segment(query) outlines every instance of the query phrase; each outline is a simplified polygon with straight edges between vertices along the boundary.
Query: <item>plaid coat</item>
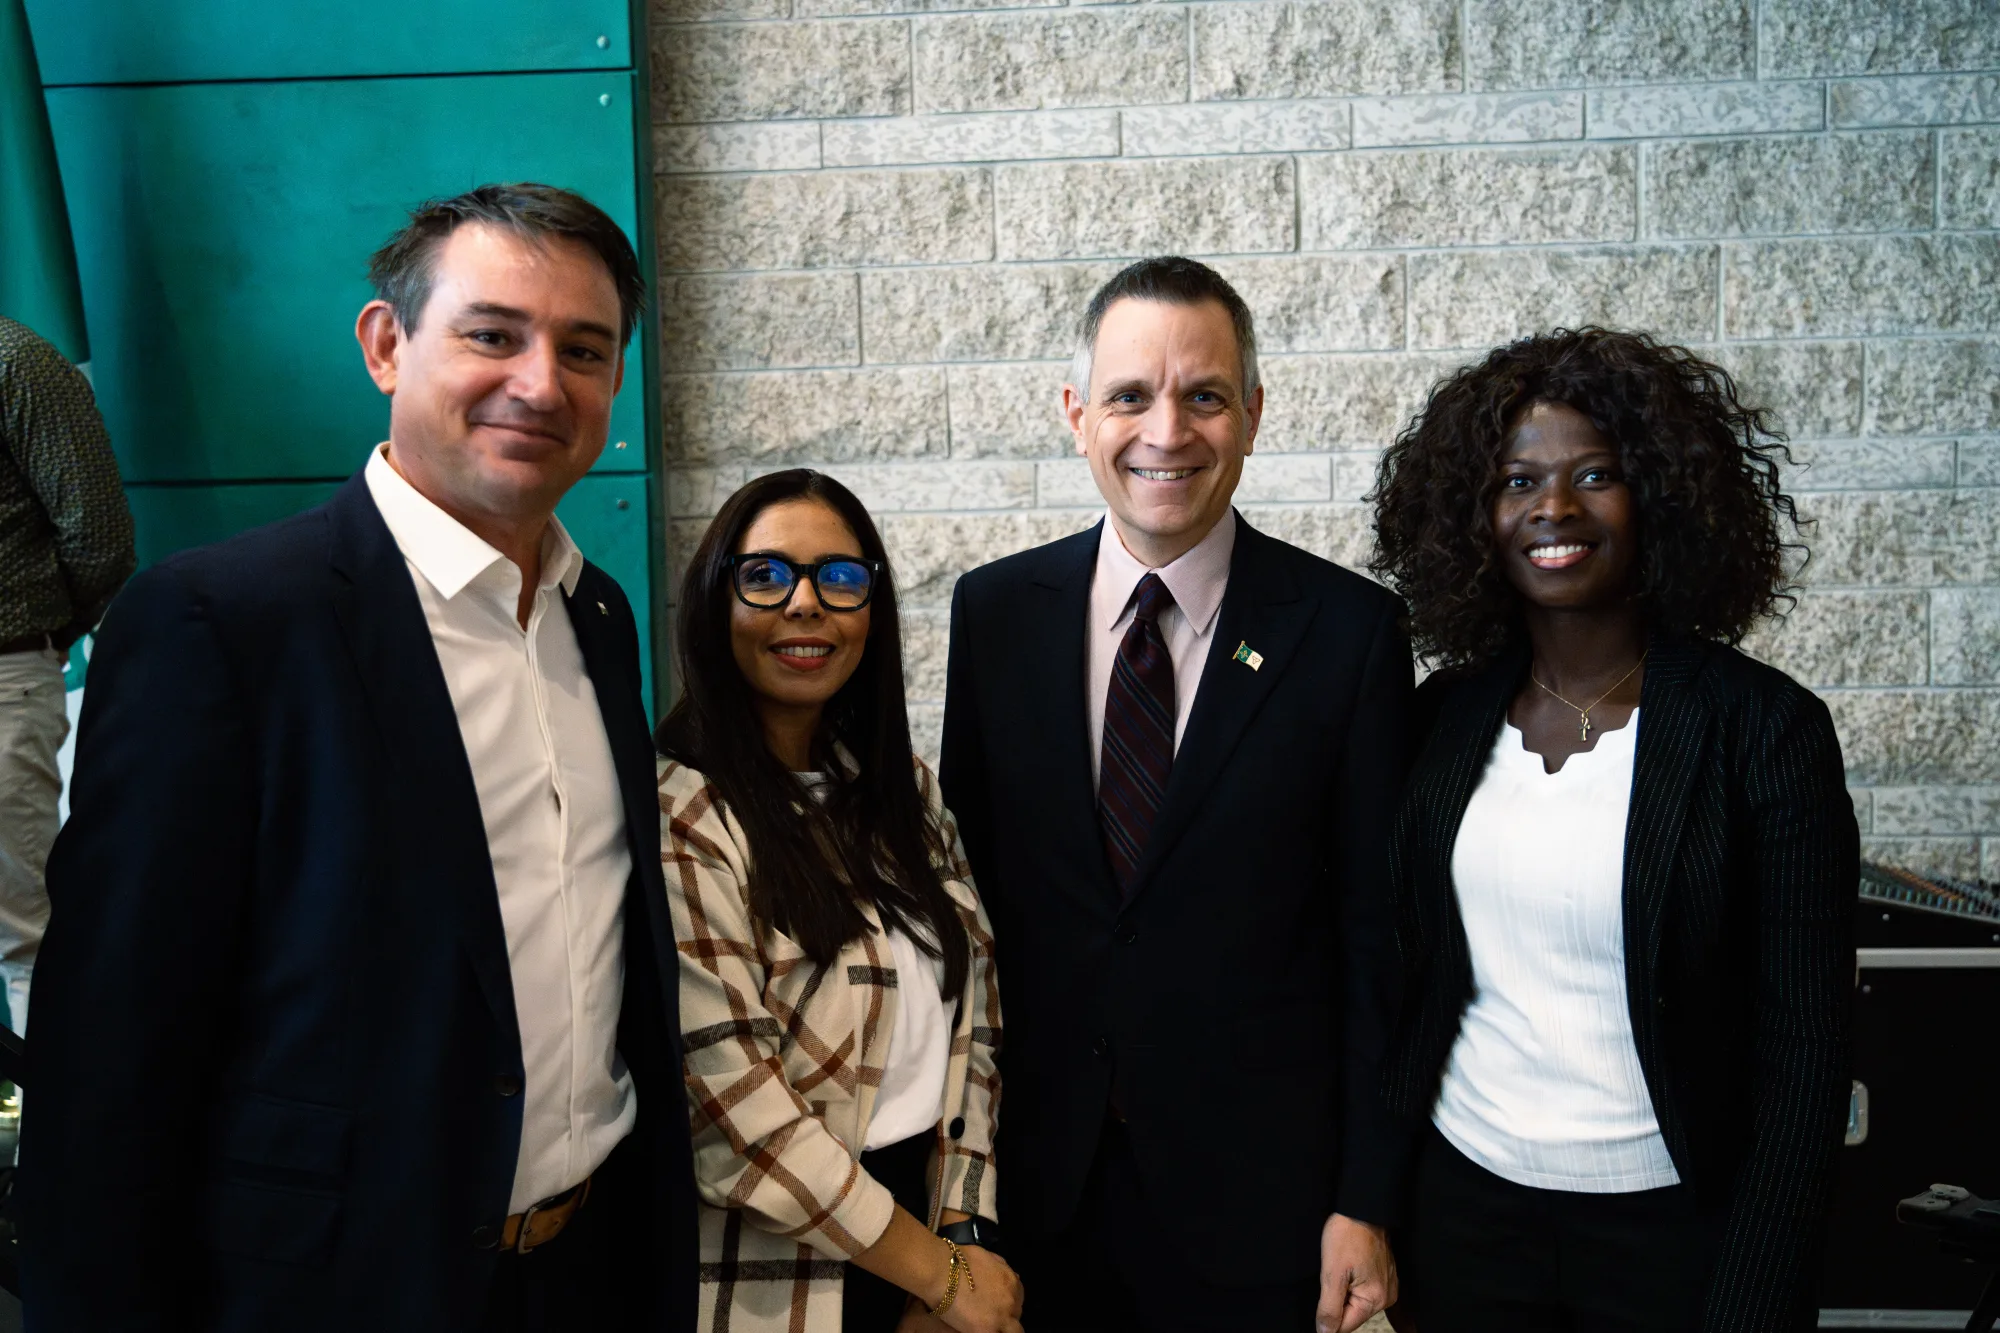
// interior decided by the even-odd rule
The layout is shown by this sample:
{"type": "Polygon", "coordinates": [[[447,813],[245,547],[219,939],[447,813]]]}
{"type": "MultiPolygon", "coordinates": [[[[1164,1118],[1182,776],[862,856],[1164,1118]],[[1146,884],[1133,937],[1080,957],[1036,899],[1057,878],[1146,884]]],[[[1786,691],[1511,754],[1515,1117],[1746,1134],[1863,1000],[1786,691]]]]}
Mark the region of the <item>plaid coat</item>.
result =
{"type": "MultiPolygon", "coordinates": [[[[680,960],[680,1000],[700,1217],[700,1329],[714,1333],[839,1333],[845,1261],[871,1246],[886,1230],[894,1208],[890,1193],[858,1167],[892,1034],[899,978],[872,906],[863,910],[877,930],[847,944],[831,967],[820,968],[785,934],[753,926],[746,900],[747,849],[743,829],[699,771],[662,759],[658,777],[665,875],[680,960]]],[[[915,777],[951,852],[941,872],[968,932],[972,967],[959,999],[934,1155],[929,1226],[945,1207],[995,1220],[993,1156],[1000,1015],[990,928],[933,774],[918,760],[915,777]]]]}

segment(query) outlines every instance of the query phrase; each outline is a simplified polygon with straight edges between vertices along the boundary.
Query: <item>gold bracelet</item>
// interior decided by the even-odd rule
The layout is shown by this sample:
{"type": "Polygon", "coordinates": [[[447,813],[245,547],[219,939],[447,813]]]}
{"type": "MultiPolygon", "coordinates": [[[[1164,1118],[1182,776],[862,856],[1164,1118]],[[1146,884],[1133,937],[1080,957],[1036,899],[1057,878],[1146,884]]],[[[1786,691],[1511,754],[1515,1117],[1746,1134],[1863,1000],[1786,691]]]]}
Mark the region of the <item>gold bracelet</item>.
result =
{"type": "Polygon", "coordinates": [[[948,1238],[943,1238],[949,1250],[947,1289],[941,1300],[930,1312],[933,1317],[941,1317],[953,1304],[958,1293],[962,1270],[966,1262],[959,1246],[948,1238]]]}

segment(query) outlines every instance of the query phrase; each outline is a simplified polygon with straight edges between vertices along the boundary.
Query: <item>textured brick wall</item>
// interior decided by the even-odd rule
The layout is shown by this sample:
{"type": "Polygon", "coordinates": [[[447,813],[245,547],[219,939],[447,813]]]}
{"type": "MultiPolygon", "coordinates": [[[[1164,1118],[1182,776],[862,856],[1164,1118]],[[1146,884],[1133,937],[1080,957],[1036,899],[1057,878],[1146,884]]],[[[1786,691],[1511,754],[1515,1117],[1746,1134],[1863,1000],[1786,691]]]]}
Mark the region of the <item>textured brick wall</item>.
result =
{"type": "Polygon", "coordinates": [[[1757,650],[1823,692],[1840,723],[1864,834],[1874,855],[1910,866],[2000,878],[2000,10],[1993,0],[1264,0],[1062,6],[951,0],[653,0],[666,451],[676,550],[685,553],[722,497],[749,475],[790,463],[820,465],[851,483],[881,518],[911,607],[910,690],[919,743],[934,748],[943,686],[945,607],[958,572],[1094,521],[1098,500],[1055,410],[1072,321],[1091,289],[1128,257],[1171,249],[1206,257],[1242,288],[1259,317],[1269,391],[1264,431],[1238,497],[1258,526],[1351,566],[1364,559],[1372,462],[1438,373],[1521,331],[1589,320],[1645,328],[1711,351],[1778,410],[1809,466],[1792,477],[1817,520],[1807,599],[1757,650]]]}

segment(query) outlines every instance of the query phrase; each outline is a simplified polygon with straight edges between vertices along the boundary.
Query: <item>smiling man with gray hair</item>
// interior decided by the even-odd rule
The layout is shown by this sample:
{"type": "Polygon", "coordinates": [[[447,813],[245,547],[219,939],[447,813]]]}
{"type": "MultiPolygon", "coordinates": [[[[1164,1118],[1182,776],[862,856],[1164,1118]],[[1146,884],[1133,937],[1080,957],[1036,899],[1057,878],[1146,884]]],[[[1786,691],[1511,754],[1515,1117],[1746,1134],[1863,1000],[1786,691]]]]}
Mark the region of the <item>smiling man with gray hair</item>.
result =
{"type": "Polygon", "coordinates": [[[1241,1333],[1353,1329],[1396,1298],[1395,1270],[1383,1227],[1396,1220],[1406,1142],[1377,1095],[1395,959],[1386,858],[1386,834],[1409,757],[1412,665],[1396,599],[1360,576],[1255,530],[1231,504],[1264,410],[1251,312],[1222,276],[1194,260],[1165,256],[1129,265],[1094,296],[1083,318],[1063,415],[1108,507],[1093,529],[972,571],[954,593],[942,777],[1006,959],[1008,1024],[1000,1148],[1010,1165],[1001,1206],[1037,1333],[1134,1329],[1241,1333]]]}

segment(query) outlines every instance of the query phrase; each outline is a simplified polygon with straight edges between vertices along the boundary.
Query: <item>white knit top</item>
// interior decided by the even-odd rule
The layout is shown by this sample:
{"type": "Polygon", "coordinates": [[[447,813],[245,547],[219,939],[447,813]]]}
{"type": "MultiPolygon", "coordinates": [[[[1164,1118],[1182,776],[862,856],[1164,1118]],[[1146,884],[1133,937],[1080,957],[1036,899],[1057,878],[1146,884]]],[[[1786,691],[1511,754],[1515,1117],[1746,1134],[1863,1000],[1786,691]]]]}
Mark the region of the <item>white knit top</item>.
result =
{"type": "Polygon", "coordinates": [[[1622,901],[1624,842],[1640,716],[1636,709],[1626,727],[1599,733],[1595,749],[1573,755],[1552,775],[1510,722],[1503,727],[1479,787],[1467,807],[1454,849],[1452,877],[1470,949],[1475,991],[1450,1057],[1433,1120],[1440,1132],[1470,1159],[1502,1178],[1537,1188],[1593,1193],[1634,1192],[1678,1183],[1638,1061],[1627,1001],[1622,901]]]}

